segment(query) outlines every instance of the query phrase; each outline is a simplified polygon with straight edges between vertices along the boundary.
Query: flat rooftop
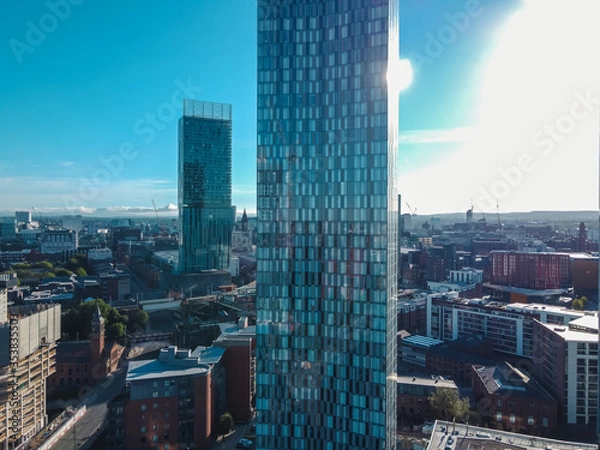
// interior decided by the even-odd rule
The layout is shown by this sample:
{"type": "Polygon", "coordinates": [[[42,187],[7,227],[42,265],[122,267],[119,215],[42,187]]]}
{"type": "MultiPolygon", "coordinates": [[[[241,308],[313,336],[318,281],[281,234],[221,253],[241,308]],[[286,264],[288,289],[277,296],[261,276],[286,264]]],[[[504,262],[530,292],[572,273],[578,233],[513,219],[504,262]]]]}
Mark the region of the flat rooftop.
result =
{"type": "Polygon", "coordinates": [[[527,435],[496,430],[443,421],[436,421],[427,450],[538,450],[597,450],[597,445],[589,444],[556,440],[527,435]]]}

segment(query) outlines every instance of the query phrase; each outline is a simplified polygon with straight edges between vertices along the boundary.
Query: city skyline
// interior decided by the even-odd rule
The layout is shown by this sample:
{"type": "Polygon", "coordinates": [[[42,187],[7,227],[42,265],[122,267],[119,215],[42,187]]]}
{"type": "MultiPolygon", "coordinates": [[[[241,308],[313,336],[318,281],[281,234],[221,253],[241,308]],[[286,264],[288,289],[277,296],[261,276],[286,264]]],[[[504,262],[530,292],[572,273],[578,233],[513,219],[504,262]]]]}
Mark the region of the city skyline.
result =
{"type": "MultiPolygon", "coordinates": [[[[233,135],[233,204],[255,212],[256,84],[256,2],[225,2],[208,6],[186,1],[167,6],[143,4],[145,21],[138,20],[141,2],[124,5],[56,0],[37,5],[9,3],[0,32],[6,44],[0,58],[7,81],[1,89],[0,116],[6,128],[2,145],[4,159],[0,167],[0,186],[7,193],[0,202],[0,210],[69,208],[76,213],[103,208],[142,207],[152,211],[152,198],[161,207],[177,204],[176,182],[177,125],[183,97],[231,103],[240,116],[233,135]],[[106,24],[111,23],[112,34],[104,34],[106,24]]],[[[502,211],[597,209],[598,164],[597,107],[596,61],[589,57],[594,47],[593,15],[585,12],[594,3],[581,0],[577,10],[563,10],[561,1],[475,1],[423,2],[401,1],[401,56],[410,60],[415,72],[412,86],[402,95],[399,163],[402,198],[424,214],[467,210],[473,200],[476,210],[495,211],[497,198],[502,211]],[[555,181],[577,174],[577,191],[555,181]],[[535,20],[543,3],[545,21],[535,20]],[[440,192],[440,178],[446,187],[440,192]]]]}

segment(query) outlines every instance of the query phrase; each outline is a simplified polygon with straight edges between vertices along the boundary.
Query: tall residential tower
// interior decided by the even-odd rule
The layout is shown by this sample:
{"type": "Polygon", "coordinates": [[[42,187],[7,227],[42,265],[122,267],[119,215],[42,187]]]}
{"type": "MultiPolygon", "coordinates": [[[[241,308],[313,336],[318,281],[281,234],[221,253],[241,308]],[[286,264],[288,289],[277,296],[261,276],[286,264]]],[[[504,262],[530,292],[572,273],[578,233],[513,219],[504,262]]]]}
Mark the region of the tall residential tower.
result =
{"type": "Polygon", "coordinates": [[[395,180],[397,152],[398,95],[389,91],[386,79],[389,63],[398,60],[398,1],[394,0],[258,0],[258,122],[257,337],[257,449],[394,450],[396,438],[396,386],[390,376],[396,371],[397,195],[395,180]]]}
{"type": "Polygon", "coordinates": [[[231,237],[234,220],[234,211],[231,201],[232,124],[231,105],[190,100],[184,100],[183,116],[179,120],[178,194],[180,231],[179,240],[179,273],[190,273],[216,269],[225,271],[229,268],[231,237]]]}

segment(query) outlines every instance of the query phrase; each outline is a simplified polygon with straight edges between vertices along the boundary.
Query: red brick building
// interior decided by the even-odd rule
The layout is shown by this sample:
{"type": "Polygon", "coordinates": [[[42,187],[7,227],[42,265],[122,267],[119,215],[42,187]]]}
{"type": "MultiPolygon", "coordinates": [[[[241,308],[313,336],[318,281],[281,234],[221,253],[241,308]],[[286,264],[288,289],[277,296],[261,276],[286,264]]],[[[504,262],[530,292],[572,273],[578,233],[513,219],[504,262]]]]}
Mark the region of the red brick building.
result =
{"type": "Polygon", "coordinates": [[[538,253],[511,251],[492,251],[491,256],[491,283],[530,289],[557,289],[569,287],[571,283],[570,260],[569,253],[552,253],[542,252],[538,253]]]}
{"type": "Polygon", "coordinates": [[[209,449],[212,443],[213,421],[213,390],[212,367],[199,361],[198,357],[192,356],[190,350],[182,350],[172,346],[161,350],[157,360],[130,361],[126,382],[130,388],[129,398],[124,405],[124,449],[145,449],[176,450],[189,448],[202,449],[209,449]]]}
{"type": "Polygon", "coordinates": [[[92,329],[89,341],[59,342],[57,346],[56,357],[56,372],[47,379],[47,388],[49,392],[65,389],[74,389],[92,385],[103,380],[111,373],[117,369],[124,347],[115,342],[106,342],[105,337],[104,320],[98,307],[92,321],[92,329]]]}
{"type": "Polygon", "coordinates": [[[432,412],[428,402],[428,397],[439,388],[459,390],[454,381],[438,377],[434,377],[404,376],[398,375],[393,377],[397,384],[397,418],[399,423],[409,424],[414,423],[422,423],[424,419],[432,418],[432,412]]]}
{"type": "Polygon", "coordinates": [[[487,411],[490,416],[491,425],[506,430],[539,435],[549,435],[557,423],[557,401],[533,379],[507,362],[494,366],[488,366],[474,365],[472,388],[479,405],[485,406],[481,409],[487,411]]]}

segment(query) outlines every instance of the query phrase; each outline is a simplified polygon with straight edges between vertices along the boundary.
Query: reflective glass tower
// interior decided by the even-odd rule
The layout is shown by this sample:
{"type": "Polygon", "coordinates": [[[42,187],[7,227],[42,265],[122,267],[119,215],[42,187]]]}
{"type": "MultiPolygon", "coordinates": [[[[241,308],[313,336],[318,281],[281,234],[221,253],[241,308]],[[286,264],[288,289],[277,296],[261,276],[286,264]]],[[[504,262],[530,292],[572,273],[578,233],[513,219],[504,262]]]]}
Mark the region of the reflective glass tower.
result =
{"type": "Polygon", "coordinates": [[[184,100],[183,116],[179,119],[178,192],[179,214],[179,273],[189,273],[212,269],[225,270],[229,268],[231,237],[234,219],[234,212],[231,201],[232,124],[231,113],[231,105],[190,100],[184,100]]]}
{"type": "Polygon", "coordinates": [[[257,327],[257,449],[354,450],[395,449],[396,436],[396,384],[389,378],[396,368],[397,191],[394,184],[397,153],[398,95],[389,93],[386,78],[389,62],[398,60],[398,6],[395,0],[258,0],[258,134],[257,327]]]}

